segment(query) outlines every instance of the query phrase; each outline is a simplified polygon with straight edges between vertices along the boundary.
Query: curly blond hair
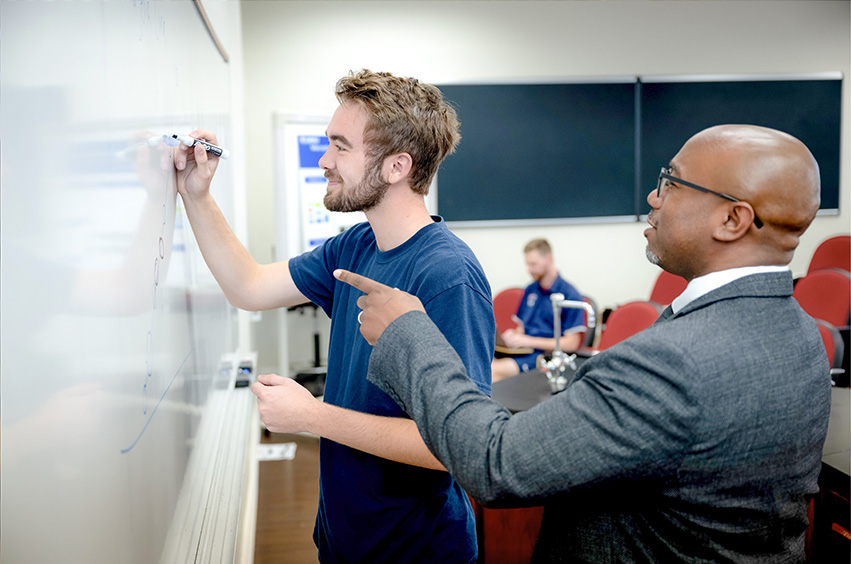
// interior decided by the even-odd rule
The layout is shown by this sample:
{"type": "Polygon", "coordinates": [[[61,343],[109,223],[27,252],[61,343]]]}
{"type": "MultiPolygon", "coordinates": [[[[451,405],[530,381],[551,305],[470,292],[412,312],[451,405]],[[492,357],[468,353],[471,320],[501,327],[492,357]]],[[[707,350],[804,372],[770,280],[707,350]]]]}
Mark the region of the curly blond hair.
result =
{"type": "Polygon", "coordinates": [[[460,125],[455,110],[445,101],[439,89],[432,85],[423,83],[414,78],[397,77],[389,73],[363,69],[357,72],[351,72],[336,83],[335,94],[340,103],[352,101],[362,103],[369,116],[364,133],[369,158],[381,161],[388,156],[399,153],[408,153],[412,159],[410,186],[415,192],[425,195],[442,161],[453,152],[460,140],[460,125]]]}

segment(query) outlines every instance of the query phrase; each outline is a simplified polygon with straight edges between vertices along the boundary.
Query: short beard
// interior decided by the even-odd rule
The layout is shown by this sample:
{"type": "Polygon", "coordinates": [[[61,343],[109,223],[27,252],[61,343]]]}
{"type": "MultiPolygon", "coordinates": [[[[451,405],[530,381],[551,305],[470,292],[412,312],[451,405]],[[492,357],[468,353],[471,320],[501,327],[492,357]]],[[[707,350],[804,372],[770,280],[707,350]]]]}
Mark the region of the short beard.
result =
{"type": "Polygon", "coordinates": [[[649,245],[645,249],[646,256],[649,262],[654,265],[659,266],[661,261],[659,256],[654,253],[650,250],[649,245]]]}
{"type": "Polygon", "coordinates": [[[340,189],[335,193],[327,192],[324,198],[324,205],[329,211],[338,212],[368,211],[380,203],[391,184],[381,179],[381,170],[384,159],[374,158],[367,163],[362,180],[347,193],[343,184],[340,185],[340,189]]]}

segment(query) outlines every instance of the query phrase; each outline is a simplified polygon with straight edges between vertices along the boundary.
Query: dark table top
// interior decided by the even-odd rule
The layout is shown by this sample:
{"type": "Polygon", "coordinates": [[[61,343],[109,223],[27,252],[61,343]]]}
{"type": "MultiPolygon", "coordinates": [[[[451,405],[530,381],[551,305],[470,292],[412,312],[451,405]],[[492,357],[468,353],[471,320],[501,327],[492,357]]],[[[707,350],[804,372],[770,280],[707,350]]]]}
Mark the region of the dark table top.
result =
{"type": "Polygon", "coordinates": [[[524,372],[512,377],[496,382],[492,386],[492,398],[499,403],[514,413],[525,411],[546,400],[552,396],[549,384],[545,375],[537,370],[524,372]]]}
{"type": "Polygon", "coordinates": [[[851,388],[842,388],[836,387],[832,389],[831,410],[828,432],[823,450],[823,462],[846,476],[851,476],[851,410],[849,410],[849,399],[851,399],[851,388]]]}

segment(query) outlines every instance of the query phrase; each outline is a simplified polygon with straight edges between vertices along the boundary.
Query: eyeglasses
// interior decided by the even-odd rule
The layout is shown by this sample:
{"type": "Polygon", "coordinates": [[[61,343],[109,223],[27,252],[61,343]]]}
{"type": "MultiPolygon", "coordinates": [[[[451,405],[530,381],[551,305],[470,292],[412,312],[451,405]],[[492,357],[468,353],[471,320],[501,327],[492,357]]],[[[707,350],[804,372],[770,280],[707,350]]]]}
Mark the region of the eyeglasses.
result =
{"type": "MultiPolygon", "coordinates": [[[[743,202],[742,200],[730,195],[714,191],[696,184],[684,180],[673,176],[669,174],[671,170],[669,167],[662,167],[657,182],[657,186],[656,190],[658,199],[662,197],[662,189],[667,179],[677,184],[680,184],[702,192],[713,194],[733,202],[743,202]]],[[[758,228],[763,227],[763,223],[758,217],[754,210],[754,225],[758,228]]]]}

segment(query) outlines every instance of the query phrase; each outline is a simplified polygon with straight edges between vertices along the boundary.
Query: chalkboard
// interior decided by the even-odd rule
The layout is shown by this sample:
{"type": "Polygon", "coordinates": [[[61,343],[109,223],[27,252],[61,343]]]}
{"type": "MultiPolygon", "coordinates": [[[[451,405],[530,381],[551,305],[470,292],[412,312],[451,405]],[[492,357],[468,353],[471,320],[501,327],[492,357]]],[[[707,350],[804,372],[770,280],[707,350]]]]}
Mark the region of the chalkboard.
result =
{"type": "MultiPolygon", "coordinates": [[[[177,502],[188,488],[187,476],[212,397],[233,382],[232,370],[221,371],[222,355],[236,349],[236,318],[202,260],[176,192],[170,149],[162,143],[162,134],[184,134],[201,125],[215,131],[226,148],[231,138],[229,68],[196,5],[191,2],[0,2],[2,29],[2,223],[0,334],[2,338],[2,420],[2,562],[9,563],[151,564],[162,560],[166,545],[182,535],[191,543],[194,523],[176,523],[177,502]]],[[[224,163],[211,188],[227,217],[232,220],[233,183],[224,163]]],[[[200,499],[194,511],[209,511],[206,499],[200,499]]]]}
{"type": "Polygon", "coordinates": [[[649,191],[655,184],[661,167],[666,166],[682,145],[695,133],[710,126],[728,123],[751,124],[774,128],[789,133],[805,143],[819,163],[822,191],[821,209],[837,211],[839,207],[839,184],[842,76],[829,76],[818,80],[711,80],[703,79],[654,81],[644,78],[641,85],[641,152],[642,156],[641,183],[649,191]]]}
{"type": "Polygon", "coordinates": [[[818,76],[763,79],[726,77],[672,78],[637,78],[627,82],[527,84],[486,84],[440,85],[441,92],[458,110],[463,138],[457,152],[446,160],[438,172],[438,211],[449,223],[481,225],[539,222],[553,223],[611,219],[634,219],[648,211],[645,196],[654,187],[658,174],[690,136],[709,126],[724,123],[745,123],[777,128],[800,138],[810,148],[819,163],[822,179],[822,211],[835,212],[839,209],[839,178],[842,76],[838,72],[818,76]]]}
{"type": "Polygon", "coordinates": [[[456,153],[445,160],[438,173],[438,212],[448,221],[465,221],[629,216],[637,213],[635,203],[635,82],[601,83],[439,85],[440,89],[460,115],[462,139],[456,153]]]}

